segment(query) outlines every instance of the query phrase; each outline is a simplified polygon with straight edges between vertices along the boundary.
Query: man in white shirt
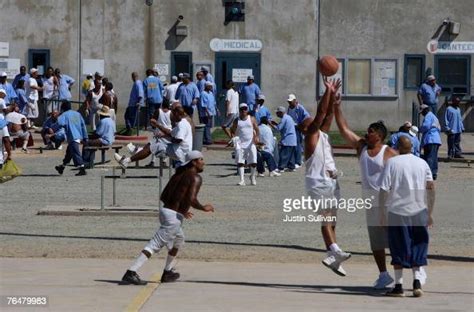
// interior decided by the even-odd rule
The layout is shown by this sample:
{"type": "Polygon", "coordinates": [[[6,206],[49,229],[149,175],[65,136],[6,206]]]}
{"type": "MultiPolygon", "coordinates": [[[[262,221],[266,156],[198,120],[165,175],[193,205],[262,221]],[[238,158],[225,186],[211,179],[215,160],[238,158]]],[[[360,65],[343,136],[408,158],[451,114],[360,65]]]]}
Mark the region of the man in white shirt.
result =
{"type": "Polygon", "coordinates": [[[11,159],[11,150],[10,137],[7,125],[7,121],[3,119],[0,119],[0,169],[2,168],[4,163],[9,160],[11,159]],[[7,154],[7,156],[5,159],[4,154],[4,150],[7,154]]]}
{"type": "Polygon", "coordinates": [[[175,98],[176,93],[179,86],[178,79],[178,77],[172,75],[170,84],[165,87],[164,90],[164,98],[167,99],[170,105],[174,103],[176,101],[175,98]]]}
{"type": "Polygon", "coordinates": [[[150,142],[142,149],[140,149],[130,157],[126,157],[119,154],[115,153],[114,157],[121,167],[125,169],[129,163],[145,159],[152,154],[158,156],[165,154],[171,158],[178,161],[177,165],[178,167],[185,162],[185,155],[191,151],[193,142],[192,127],[185,117],[185,113],[182,106],[175,106],[171,111],[171,120],[175,126],[171,130],[161,125],[154,119],[151,120],[151,125],[159,129],[163,133],[159,136],[164,140],[154,140],[150,142]]]}
{"type": "Polygon", "coordinates": [[[380,206],[387,209],[387,214],[383,209],[380,221],[381,225],[387,224],[389,246],[395,273],[395,287],[385,295],[403,298],[403,268],[412,268],[413,274],[413,296],[420,297],[423,293],[421,287],[427,277],[421,267],[427,265],[427,257],[429,236],[427,228],[432,226],[433,222],[432,214],[434,203],[434,186],[432,173],[426,161],[411,154],[412,143],[408,137],[400,137],[398,143],[400,155],[388,160],[381,177],[380,206]]]}
{"type": "Polygon", "coordinates": [[[229,138],[233,138],[229,129],[232,125],[234,121],[238,116],[239,110],[238,106],[239,104],[239,93],[234,90],[234,84],[232,80],[228,80],[226,85],[227,89],[225,105],[226,105],[226,112],[225,119],[221,126],[222,128],[229,138]]]}

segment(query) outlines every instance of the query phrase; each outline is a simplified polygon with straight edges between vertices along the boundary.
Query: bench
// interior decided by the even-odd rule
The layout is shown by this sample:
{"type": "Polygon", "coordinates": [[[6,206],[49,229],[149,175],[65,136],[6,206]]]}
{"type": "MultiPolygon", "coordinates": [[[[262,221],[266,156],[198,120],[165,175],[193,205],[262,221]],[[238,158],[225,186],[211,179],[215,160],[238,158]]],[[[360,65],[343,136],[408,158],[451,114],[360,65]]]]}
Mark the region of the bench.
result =
{"type": "MultiPolygon", "coordinates": [[[[124,148],[123,147],[122,145],[111,145],[107,146],[88,146],[84,147],[85,150],[98,151],[100,150],[101,152],[101,163],[103,164],[106,162],[105,157],[106,151],[112,149],[116,152],[114,153],[119,153],[120,149],[124,148]]],[[[92,169],[94,166],[94,161],[92,161],[90,165],[92,169]]]]}

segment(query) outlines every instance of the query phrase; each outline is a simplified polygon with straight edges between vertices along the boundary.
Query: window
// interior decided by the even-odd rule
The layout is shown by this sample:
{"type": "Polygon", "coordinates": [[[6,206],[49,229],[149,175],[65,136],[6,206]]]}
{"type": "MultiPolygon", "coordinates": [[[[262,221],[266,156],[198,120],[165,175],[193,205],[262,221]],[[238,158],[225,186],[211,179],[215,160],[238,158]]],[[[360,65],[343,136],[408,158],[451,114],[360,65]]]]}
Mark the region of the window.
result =
{"type": "Polygon", "coordinates": [[[349,59],[348,64],[348,70],[347,85],[348,83],[347,93],[351,95],[370,95],[371,91],[370,89],[371,73],[371,59],[361,60],[349,59]]]}
{"type": "Polygon", "coordinates": [[[437,78],[437,82],[442,88],[442,92],[464,94],[470,94],[470,55],[435,55],[435,75],[437,78]]]}
{"type": "Polygon", "coordinates": [[[407,89],[417,90],[423,81],[425,69],[425,55],[405,55],[404,70],[404,88],[407,89]]]}
{"type": "Polygon", "coordinates": [[[174,75],[178,75],[178,73],[189,73],[193,78],[192,57],[192,53],[190,52],[172,52],[171,55],[171,70],[172,68],[171,74],[174,75]]]}

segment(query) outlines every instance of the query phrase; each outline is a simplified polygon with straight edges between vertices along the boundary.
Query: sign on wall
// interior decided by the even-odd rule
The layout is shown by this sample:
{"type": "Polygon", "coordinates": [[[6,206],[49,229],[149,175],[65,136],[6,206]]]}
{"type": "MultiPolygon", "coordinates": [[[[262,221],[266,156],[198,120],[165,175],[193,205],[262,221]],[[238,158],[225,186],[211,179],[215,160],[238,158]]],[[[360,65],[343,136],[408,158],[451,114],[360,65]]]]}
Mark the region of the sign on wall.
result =
{"type": "Polygon", "coordinates": [[[158,73],[159,76],[168,76],[169,74],[169,64],[154,64],[154,68],[158,73]]]}
{"type": "Polygon", "coordinates": [[[20,59],[13,59],[3,58],[1,59],[0,60],[0,72],[6,72],[7,74],[7,79],[14,79],[14,77],[18,74],[19,74],[20,63],[20,59]]]}
{"type": "Polygon", "coordinates": [[[373,95],[386,96],[393,96],[397,94],[396,86],[396,82],[397,62],[394,60],[375,60],[373,64],[374,70],[373,95]]]}
{"type": "Polygon", "coordinates": [[[238,52],[259,52],[262,48],[262,42],[257,39],[249,40],[229,39],[225,39],[213,38],[210,42],[210,47],[212,51],[217,52],[231,52],[229,51],[238,52]]]}
{"type": "Polygon", "coordinates": [[[455,42],[457,41],[447,42],[434,40],[430,40],[427,46],[428,53],[435,54],[441,53],[444,54],[474,54],[474,42],[455,42]]]}
{"type": "Polygon", "coordinates": [[[85,75],[89,74],[93,74],[96,72],[98,72],[103,75],[105,74],[104,64],[104,60],[102,59],[83,59],[82,68],[82,74],[85,75]]]}
{"type": "Polygon", "coordinates": [[[233,68],[232,71],[232,81],[241,83],[247,81],[247,77],[253,74],[253,70],[251,69],[247,69],[233,68]]]}
{"type": "Polygon", "coordinates": [[[9,55],[9,42],[0,42],[0,56],[4,57],[8,57],[9,55]]]}

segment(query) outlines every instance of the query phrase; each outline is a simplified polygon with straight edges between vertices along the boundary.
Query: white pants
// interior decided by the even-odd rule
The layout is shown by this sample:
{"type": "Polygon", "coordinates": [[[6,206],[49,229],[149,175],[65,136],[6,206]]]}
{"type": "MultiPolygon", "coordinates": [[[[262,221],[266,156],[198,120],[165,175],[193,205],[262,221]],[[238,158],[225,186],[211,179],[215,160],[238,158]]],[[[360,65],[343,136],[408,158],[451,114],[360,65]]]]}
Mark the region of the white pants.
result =
{"type": "Polygon", "coordinates": [[[236,145],[235,154],[236,163],[239,164],[244,164],[246,160],[248,165],[249,164],[256,164],[257,162],[257,150],[255,144],[251,143],[248,147],[244,148],[239,145],[236,145]]]}
{"type": "Polygon", "coordinates": [[[181,226],[184,219],[183,215],[173,210],[166,208],[160,208],[159,214],[160,226],[153,237],[145,247],[144,250],[150,252],[150,254],[156,253],[164,247],[166,246],[168,250],[175,248],[179,249],[184,243],[184,233],[181,226]]]}

